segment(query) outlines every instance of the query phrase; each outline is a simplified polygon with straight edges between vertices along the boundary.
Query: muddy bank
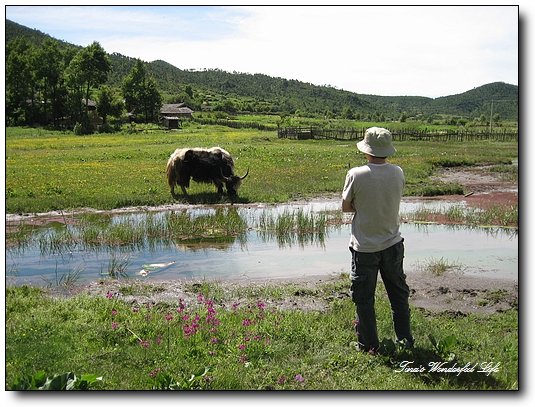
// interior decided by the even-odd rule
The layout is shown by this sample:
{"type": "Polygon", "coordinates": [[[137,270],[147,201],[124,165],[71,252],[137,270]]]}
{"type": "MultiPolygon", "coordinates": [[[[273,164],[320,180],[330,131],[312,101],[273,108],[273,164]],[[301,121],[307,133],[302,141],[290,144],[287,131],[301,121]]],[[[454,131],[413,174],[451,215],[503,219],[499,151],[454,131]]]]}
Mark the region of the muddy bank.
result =
{"type": "Polygon", "coordinates": [[[484,209],[494,206],[510,205],[514,205],[518,204],[518,182],[509,180],[498,173],[491,172],[492,166],[476,166],[472,167],[444,168],[431,178],[437,182],[456,183],[462,185],[466,195],[445,196],[426,198],[422,198],[425,200],[434,200],[465,201],[468,206],[484,209]]]}
{"type": "MultiPolygon", "coordinates": [[[[211,281],[207,280],[178,280],[151,282],[106,280],[67,290],[58,288],[49,290],[53,296],[69,296],[79,294],[86,294],[105,297],[108,292],[121,292],[120,299],[132,304],[153,304],[162,303],[177,304],[180,298],[190,303],[194,303],[202,286],[209,282],[217,284],[218,297],[224,298],[222,305],[229,308],[236,302],[247,302],[249,296],[261,299],[269,306],[284,310],[325,311],[335,299],[349,299],[349,276],[343,275],[313,276],[307,278],[211,281]],[[261,293],[269,293],[273,288],[277,292],[283,291],[285,295],[278,295],[265,298],[261,293]]],[[[489,314],[518,308],[518,285],[516,281],[467,276],[460,274],[450,273],[440,276],[422,272],[408,273],[407,280],[411,290],[410,304],[413,309],[422,309],[432,314],[445,313],[453,315],[482,314],[489,314]]]]}
{"type": "Polygon", "coordinates": [[[461,274],[449,273],[441,276],[429,275],[425,273],[417,273],[408,276],[407,280],[411,289],[411,296],[410,300],[412,308],[420,308],[432,313],[446,313],[454,315],[463,315],[472,313],[487,314],[518,308],[518,281],[481,277],[465,276],[461,274]]]}

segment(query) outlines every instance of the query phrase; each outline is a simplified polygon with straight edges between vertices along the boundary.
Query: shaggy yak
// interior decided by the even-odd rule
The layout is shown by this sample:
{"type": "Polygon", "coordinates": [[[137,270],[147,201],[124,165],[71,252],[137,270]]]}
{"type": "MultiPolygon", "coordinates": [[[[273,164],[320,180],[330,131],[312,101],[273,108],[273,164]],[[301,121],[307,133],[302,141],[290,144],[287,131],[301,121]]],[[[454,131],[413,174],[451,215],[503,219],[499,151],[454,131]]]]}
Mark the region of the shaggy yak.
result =
{"type": "Polygon", "coordinates": [[[180,186],[184,195],[187,195],[187,189],[190,185],[190,178],[197,182],[214,183],[220,196],[223,194],[223,184],[225,185],[228,195],[232,198],[237,197],[237,191],[243,179],[248,175],[249,169],[243,177],[234,175],[234,161],[230,154],[225,150],[219,147],[213,147],[209,149],[199,148],[190,148],[176,149],[171,155],[167,163],[167,178],[171,191],[172,196],[176,199],[175,186],[180,186]]]}

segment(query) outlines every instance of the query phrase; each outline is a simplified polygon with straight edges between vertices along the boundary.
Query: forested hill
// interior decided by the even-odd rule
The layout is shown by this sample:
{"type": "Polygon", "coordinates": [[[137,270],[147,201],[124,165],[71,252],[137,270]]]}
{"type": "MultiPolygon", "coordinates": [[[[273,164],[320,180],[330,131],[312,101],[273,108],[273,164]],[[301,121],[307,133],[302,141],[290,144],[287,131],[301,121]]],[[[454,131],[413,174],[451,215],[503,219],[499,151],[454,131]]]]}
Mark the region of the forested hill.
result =
{"type": "MultiPolygon", "coordinates": [[[[319,86],[299,81],[273,77],[261,74],[232,73],[216,69],[196,71],[180,69],[162,60],[147,63],[147,69],[153,76],[166,102],[185,101],[198,111],[202,107],[225,107],[230,110],[257,112],[273,112],[290,114],[370,117],[379,115],[389,118],[397,118],[401,115],[424,118],[434,115],[448,115],[469,118],[476,118],[482,115],[489,117],[491,109],[503,119],[516,120],[518,116],[518,86],[499,82],[485,85],[460,94],[437,98],[410,96],[385,96],[360,94],[342,90],[327,86],[319,86]]],[[[123,79],[130,71],[135,63],[135,59],[115,53],[109,55],[112,68],[108,81],[111,86],[120,87],[123,79]]],[[[40,44],[46,39],[52,39],[49,35],[6,20],[6,45],[15,38],[23,37],[33,44],[40,44]]],[[[81,48],[56,39],[62,48],[78,49],[81,48]]]]}

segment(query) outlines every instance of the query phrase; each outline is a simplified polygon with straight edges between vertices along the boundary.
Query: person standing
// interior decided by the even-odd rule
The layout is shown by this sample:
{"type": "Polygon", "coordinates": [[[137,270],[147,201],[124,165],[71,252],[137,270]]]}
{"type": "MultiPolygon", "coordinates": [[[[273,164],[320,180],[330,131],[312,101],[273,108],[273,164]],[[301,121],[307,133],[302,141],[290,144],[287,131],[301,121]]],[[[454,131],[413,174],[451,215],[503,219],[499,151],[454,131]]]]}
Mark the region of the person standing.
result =
{"type": "Polygon", "coordinates": [[[357,149],[366,155],[367,165],[351,168],[347,173],[342,195],[342,211],[354,213],[353,217],[349,247],[351,254],[351,297],[356,306],[357,321],[356,330],[359,350],[373,353],[378,351],[379,343],[375,310],[375,294],[378,272],[380,272],[390,303],[397,342],[409,348],[413,346],[414,340],[411,332],[409,298],[410,293],[403,268],[404,248],[404,241],[399,229],[399,207],[405,183],[403,170],[398,166],[387,162],[387,158],[394,154],[397,150],[393,147],[391,134],[386,128],[372,127],[366,130],[363,140],[357,143],[357,149]]]}

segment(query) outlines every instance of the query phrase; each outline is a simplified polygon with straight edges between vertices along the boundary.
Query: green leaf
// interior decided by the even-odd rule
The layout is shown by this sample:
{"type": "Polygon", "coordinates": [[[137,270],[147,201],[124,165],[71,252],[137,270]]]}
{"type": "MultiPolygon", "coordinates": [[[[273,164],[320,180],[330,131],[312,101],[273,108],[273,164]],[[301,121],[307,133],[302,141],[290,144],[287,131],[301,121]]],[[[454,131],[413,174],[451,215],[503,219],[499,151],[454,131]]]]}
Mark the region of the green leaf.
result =
{"type": "Polygon", "coordinates": [[[73,372],[68,372],[63,374],[53,376],[52,378],[48,378],[43,386],[39,387],[39,390],[66,390],[69,383],[69,381],[75,380],[75,376],[73,372]]]}

